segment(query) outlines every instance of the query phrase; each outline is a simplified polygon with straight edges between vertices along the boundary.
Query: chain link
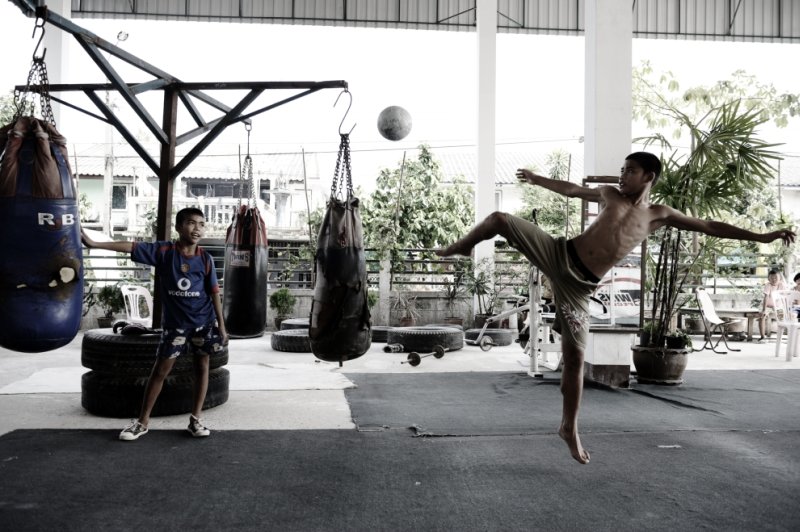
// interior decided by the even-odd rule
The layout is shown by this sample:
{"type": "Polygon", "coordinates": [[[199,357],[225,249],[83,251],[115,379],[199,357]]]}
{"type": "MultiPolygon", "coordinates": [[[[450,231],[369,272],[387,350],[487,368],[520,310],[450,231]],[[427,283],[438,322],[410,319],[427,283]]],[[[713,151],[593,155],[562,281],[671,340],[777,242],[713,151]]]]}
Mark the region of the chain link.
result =
{"type": "Polygon", "coordinates": [[[351,163],[349,139],[349,133],[340,134],[341,139],[336,164],[334,175],[331,187],[331,197],[344,199],[342,195],[343,186],[346,182],[347,198],[354,195],[352,180],[351,163]],[[344,163],[344,170],[342,173],[342,163],[344,163]]]}
{"type": "Polygon", "coordinates": [[[46,65],[44,60],[46,49],[42,51],[41,56],[37,54],[43,40],[45,31],[43,18],[37,18],[34,30],[34,36],[37,30],[41,30],[40,38],[34,51],[31,66],[26,83],[25,89],[21,91],[15,88],[14,94],[15,120],[26,114],[35,115],[36,109],[35,94],[38,94],[40,112],[43,119],[55,127],[56,125],[51,103],[49,78],[46,65]]]}

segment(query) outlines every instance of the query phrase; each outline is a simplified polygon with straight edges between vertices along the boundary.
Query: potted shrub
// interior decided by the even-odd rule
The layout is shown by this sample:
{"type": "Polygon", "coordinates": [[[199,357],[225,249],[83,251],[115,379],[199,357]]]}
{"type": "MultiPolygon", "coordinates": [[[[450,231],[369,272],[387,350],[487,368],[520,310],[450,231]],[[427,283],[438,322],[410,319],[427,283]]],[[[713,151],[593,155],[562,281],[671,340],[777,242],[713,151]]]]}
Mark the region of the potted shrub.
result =
{"type": "Polygon", "coordinates": [[[456,313],[456,307],[465,293],[464,276],[464,272],[458,272],[451,278],[445,278],[443,285],[443,295],[446,301],[448,316],[444,317],[444,323],[459,325],[463,325],[463,318],[456,313]]]}
{"type": "Polygon", "coordinates": [[[280,326],[282,321],[292,316],[297,300],[295,296],[291,294],[288,288],[284,287],[276,290],[269,296],[269,302],[270,306],[276,313],[274,320],[275,326],[277,330],[280,330],[280,326]]]}
{"type": "Polygon", "coordinates": [[[399,323],[402,327],[414,326],[419,315],[416,306],[416,296],[413,296],[401,291],[398,291],[393,301],[392,308],[398,315],[399,323]]]}
{"type": "Polygon", "coordinates": [[[110,285],[106,284],[96,293],[96,304],[99,305],[104,315],[97,317],[98,327],[103,328],[107,328],[111,327],[114,319],[114,315],[125,310],[125,303],[123,294],[117,284],[110,285]]]}
{"type": "MultiPolygon", "coordinates": [[[[765,186],[774,172],[769,160],[778,158],[769,145],[759,140],[754,133],[755,128],[764,122],[758,110],[740,111],[739,101],[718,106],[696,124],[691,123],[688,116],[667,106],[663,109],[690,131],[690,151],[683,156],[674,151],[667,157],[662,156],[662,175],[651,194],[654,202],[668,205],[699,218],[715,217],[736,211],[738,201],[750,191],[765,186]]],[[[701,246],[697,235],[666,226],[650,236],[647,247],[655,251],[655,257],[648,257],[648,286],[650,298],[649,340],[647,344],[633,347],[633,359],[638,381],[663,384],[682,383],[682,375],[687,363],[688,344],[678,350],[665,347],[666,337],[679,335],[673,326],[677,311],[692,297],[684,288],[687,280],[700,276],[711,254],[719,252],[722,244],[719,239],[705,237],[701,246]]],[[[659,141],[666,150],[672,148],[661,135],[645,139],[645,145],[659,141]]]]}
{"type": "MultiPolygon", "coordinates": [[[[478,307],[472,327],[479,328],[483,327],[486,319],[495,315],[500,309],[503,294],[508,292],[520,277],[520,272],[516,270],[502,270],[485,258],[476,265],[470,264],[464,276],[465,290],[477,298],[478,307]]],[[[500,327],[500,322],[494,322],[489,326],[495,328],[500,327]]]]}

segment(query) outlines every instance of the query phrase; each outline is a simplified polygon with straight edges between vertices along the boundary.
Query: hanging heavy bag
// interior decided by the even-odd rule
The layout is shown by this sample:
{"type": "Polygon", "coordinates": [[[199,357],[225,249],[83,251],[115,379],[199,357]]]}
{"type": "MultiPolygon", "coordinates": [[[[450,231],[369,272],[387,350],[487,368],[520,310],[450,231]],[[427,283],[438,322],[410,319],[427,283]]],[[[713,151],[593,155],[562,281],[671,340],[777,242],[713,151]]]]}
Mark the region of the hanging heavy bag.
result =
{"type": "Polygon", "coordinates": [[[266,226],[257,208],[241,205],[227,231],[225,250],[223,294],[223,314],[228,334],[234,338],[243,338],[262,336],[266,327],[267,315],[268,254],[266,226]]]}
{"type": "Polygon", "coordinates": [[[310,317],[309,337],[312,350],[316,357],[322,360],[342,363],[357,358],[365,353],[371,345],[371,325],[367,294],[366,262],[363,246],[363,232],[359,209],[359,200],[353,194],[350,166],[349,138],[347,134],[342,134],[335,174],[326,213],[318,237],[315,264],[316,282],[310,317]],[[347,182],[347,195],[345,199],[338,199],[345,177],[347,182]],[[342,161],[345,168],[345,176],[340,173],[342,161]]]}
{"type": "Polygon", "coordinates": [[[26,352],[40,352],[55,349],[69,343],[80,329],[83,293],[82,255],[77,194],[69,166],[65,140],[52,123],[30,117],[18,117],[15,122],[0,129],[0,247],[3,251],[0,255],[0,345],[11,350],[26,352]]]}

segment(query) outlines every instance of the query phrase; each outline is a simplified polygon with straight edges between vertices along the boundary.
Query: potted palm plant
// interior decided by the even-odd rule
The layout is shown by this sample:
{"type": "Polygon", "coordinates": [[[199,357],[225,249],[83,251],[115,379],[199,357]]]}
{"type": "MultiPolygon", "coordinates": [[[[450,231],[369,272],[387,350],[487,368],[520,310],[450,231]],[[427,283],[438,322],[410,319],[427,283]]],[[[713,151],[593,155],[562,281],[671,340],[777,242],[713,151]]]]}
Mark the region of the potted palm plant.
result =
{"type": "Polygon", "coordinates": [[[444,318],[444,323],[458,325],[463,325],[463,317],[457,314],[456,307],[465,293],[464,276],[464,271],[459,271],[452,278],[445,278],[442,292],[445,299],[449,315],[444,318]]]}
{"type": "Polygon", "coordinates": [[[416,296],[411,295],[406,292],[398,291],[395,296],[392,305],[392,309],[397,313],[400,326],[406,327],[415,325],[418,317],[419,319],[419,313],[416,306],[416,296]]]}
{"type": "MultiPolygon", "coordinates": [[[[774,146],[756,138],[755,129],[765,121],[758,110],[742,110],[738,101],[717,106],[695,124],[684,114],[668,106],[663,109],[690,132],[691,146],[688,153],[682,154],[672,148],[662,135],[642,139],[646,145],[660,143],[667,156],[662,156],[662,174],[651,195],[654,202],[668,205],[698,218],[719,217],[736,210],[738,200],[750,191],[764,187],[774,171],[770,161],[778,159],[778,154],[770,149],[774,146]]],[[[675,349],[665,347],[667,337],[682,336],[674,326],[677,312],[693,296],[686,289],[687,281],[702,277],[703,267],[710,255],[721,252],[731,242],[684,232],[675,228],[666,227],[651,235],[647,247],[655,256],[648,259],[649,317],[646,324],[648,344],[633,347],[633,359],[639,382],[674,384],[681,383],[690,347],[685,341],[683,347],[675,349]]]]}

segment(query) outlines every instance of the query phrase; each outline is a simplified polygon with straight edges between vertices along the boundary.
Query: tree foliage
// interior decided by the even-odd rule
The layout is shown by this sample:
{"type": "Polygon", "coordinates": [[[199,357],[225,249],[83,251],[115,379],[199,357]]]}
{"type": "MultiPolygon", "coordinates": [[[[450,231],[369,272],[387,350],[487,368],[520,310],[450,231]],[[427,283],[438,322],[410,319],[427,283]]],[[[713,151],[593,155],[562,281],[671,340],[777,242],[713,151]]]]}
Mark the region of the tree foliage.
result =
{"type": "Polygon", "coordinates": [[[0,96],[0,126],[10,123],[13,118],[15,114],[16,109],[14,105],[14,97],[11,93],[4,96],[0,96]]]}
{"type": "Polygon", "coordinates": [[[385,256],[403,248],[417,248],[431,250],[448,245],[463,235],[474,221],[473,190],[462,177],[454,179],[451,185],[444,184],[442,171],[429,146],[421,144],[417,160],[408,160],[392,169],[382,169],[378,177],[375,190],[363,203],[361,210],[366,246],[378,249],[380,255],[385,256]]]}
{"type": "Polygon", "coordinates": [[[709,87],[701,85],[682,90],[680,83],[671,72],[655,74],[650,63],[644,60],[640,67],[633,69],[633,115],[635,120],[643,120],[649,131],[655,131],[676,138],[682,137],[686,123],[699,123],[712,109],[718,109],[721,105],[738,102],[743,111],[755,111],[764,122],[771,120],[778,127],[787,127],[789,119],[800,115],[800,94],[781,93],[771,84],[761,83],[756,77],[741,70],[733,72],[730,79],[718,81],[709,87]],[[687,120],[674,121],[675,110],[680,110],[687,120]]]}
{"type": "MultiPolygon", "coordinates": [[[[538,223],[544,230],[553,235],[564,235],[572,237],[580,233],[580,200],[567,198],[561,195],[538,186],[531,186],[525,183],[520,183],[516,186],[521,187],[522,207],[514,214],[526,219],[530,219],[532,210],[536,210],[538,223]]],[[[548,155],[545,161],[546,168],[544,172],[548,177],[561,180],[569,180],[570,168],[570,155],[562,150],[556,150],[548,155]]],[[[540,173],[543,171],[534,165],[527,167],[532,171],[540,173]]]]}

